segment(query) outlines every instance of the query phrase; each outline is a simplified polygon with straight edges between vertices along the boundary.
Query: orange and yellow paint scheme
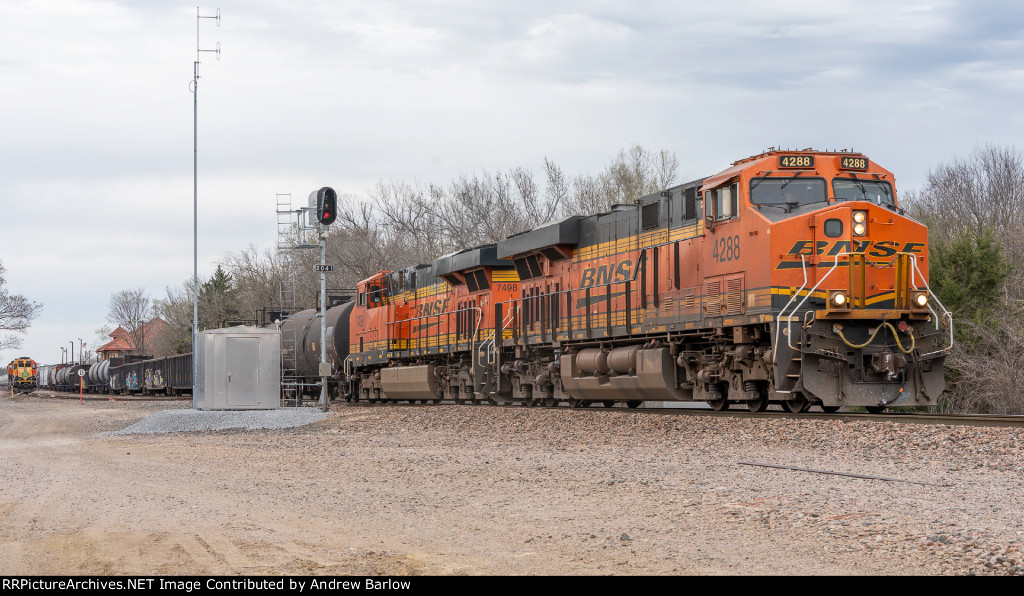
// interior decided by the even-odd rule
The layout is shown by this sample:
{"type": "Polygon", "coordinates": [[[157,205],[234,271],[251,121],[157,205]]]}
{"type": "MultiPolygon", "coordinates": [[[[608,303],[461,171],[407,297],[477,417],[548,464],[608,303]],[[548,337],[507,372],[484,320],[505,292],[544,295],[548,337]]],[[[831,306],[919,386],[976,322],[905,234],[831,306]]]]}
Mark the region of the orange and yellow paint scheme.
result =
{"type": "Polygon", "coordinates": [[[860,153],[772,150],[737,162],[716,175],[683,184],[606,213],[568,218],[475,250],[491,252],[449,255],[428,266],[378,274],[359,283],[359,301],[352,313],[351,351],[355,392],[364,397],[520,400],[530,403],[678,401],[702,400],[719,409],[740,401],[756,412],[774,401],[795,412],[816,404],[829,411],[845,406],[931,405],[943,390],[942,363],[952,341],[950,317],[928,290],[928,230],[899,209],[893,174],[860,153]]]}

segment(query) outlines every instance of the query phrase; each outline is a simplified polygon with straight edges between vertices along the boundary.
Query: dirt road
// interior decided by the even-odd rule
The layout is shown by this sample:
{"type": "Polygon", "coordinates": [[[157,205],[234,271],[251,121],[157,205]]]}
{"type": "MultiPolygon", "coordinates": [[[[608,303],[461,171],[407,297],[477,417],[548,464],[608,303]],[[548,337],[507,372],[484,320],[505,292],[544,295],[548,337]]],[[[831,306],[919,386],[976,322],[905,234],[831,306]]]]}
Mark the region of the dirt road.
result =
{"type": "Polygon", "coordinates": [[[735,420],[649,416],[633,412],[451,406],[337,407],[326,420],[294,429],[112,436],[100,434],[121,429],[157,410],[190,406],[190,402],[78,401],[22,397],[0,399],[0,562],[2,574],[340,575],[491,574],[1020,574],[1024,477],[1020,431],[832,421],[735,420]],[[921,484],[878,481],[748,466],[742,462],[778,463],[916,481],[921,484]]]}

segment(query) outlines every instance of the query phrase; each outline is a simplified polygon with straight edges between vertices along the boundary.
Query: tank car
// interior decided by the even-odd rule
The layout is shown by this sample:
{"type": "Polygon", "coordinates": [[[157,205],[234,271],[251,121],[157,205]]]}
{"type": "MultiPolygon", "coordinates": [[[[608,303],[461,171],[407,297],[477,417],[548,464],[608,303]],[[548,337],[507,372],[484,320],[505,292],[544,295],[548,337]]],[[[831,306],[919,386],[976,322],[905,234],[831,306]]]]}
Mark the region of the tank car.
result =
{"type": "MultiPolygon", "coordinates": [[[[321,330],[319,310],[307,309],[290,316],[281,323],[283,398],[290,400],[301,399],[304,394],[319,394],[321,378],[320,374],[321,330]]],[[[326,310],[326,360],[331,368],[328,391],[331,398],[338,397],[343,365],[348,355],[350,317],[354,303],[349,301],[326,310]]]]}
{"type": "Polygon", "coordinates": [[[928,230],[900,209],[893,174],[861,153],[773,150],[736,162],[718,174],[683,184],[605,213],[570,218],[507,238],[502,242],[398,272],[384,271],[362,282],[351,316],[351,355],[344,374],[350,399],[467,399],[577,405],[701,400],[720,410],[737,403],[759,412],[774,402],[791,411],[861,406],[876,412],[890,406],[932,406],[944,389],[943,361],[952,344],[952,318],[928,289],[928,230]]]}

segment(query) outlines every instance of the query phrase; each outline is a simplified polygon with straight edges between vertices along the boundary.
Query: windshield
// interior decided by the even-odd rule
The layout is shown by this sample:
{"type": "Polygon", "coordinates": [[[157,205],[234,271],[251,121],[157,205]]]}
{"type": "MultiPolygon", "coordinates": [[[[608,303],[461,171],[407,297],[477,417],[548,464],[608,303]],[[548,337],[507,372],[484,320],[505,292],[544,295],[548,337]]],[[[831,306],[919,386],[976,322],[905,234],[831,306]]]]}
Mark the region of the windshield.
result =
{"type": "Polygon", "coordinates": [[[791,177],[793,178],[757,178],[751,181],[751,203],[755,205],[776,205],[792,207],[799,205],[827,201],[825,181],[820,179],[791,177]]]}
{"type": "Polygon", "coordinates": [[[836,200],[845,200],[868,201],[881,205],[895,205],[891,184],[887,182],[877,181],[869,181],[854,179],[834,179],[832,183],[836,200]]]}

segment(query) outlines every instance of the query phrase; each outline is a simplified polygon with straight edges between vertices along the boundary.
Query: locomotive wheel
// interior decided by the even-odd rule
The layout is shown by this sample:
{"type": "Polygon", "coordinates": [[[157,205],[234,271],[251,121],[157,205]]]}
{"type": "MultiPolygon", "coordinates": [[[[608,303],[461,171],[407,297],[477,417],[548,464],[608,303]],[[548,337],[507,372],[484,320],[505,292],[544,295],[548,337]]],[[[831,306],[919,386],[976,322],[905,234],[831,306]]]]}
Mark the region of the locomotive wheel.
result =
{"type": "Polygon", "coordinates": [[[542,405],[545,407],[555,407],[557,404],[557,400],[553,397],[549,398],[547,398],[542,401],[542,405]]]}
{"type": "Polygon", "coordinates": [[[866,409],[868,413],[873,414],[878,414],[883,412],[887,408],[884,406],[867,406],[866,409]]]}
{"type": "Polygon", "coordinates": [[[821,408],[824,412],[829,413],[834,413],[838,412],[841,408],[843,406],[832,406],[820,405],[821,408]]]}
{"type": "Polygon", "coordinates": [[[768,403],[768,399],[767,395],[762,395],[757,398],[748,400],[746,403],[749,411],[754,413],[761,412],[767,409],[768,403]]]}
{"type": "Polygon", "coordinates": [[[615,401],[613,400],[604,400],[601,402],[604,408],[611,408],[615,406],[615,401]]]}
{"type": "Polygon", "coordinates": [[[584,400],[578,399],[570,399],[568,402],[571,408],[579,408],[586,407],[584,400]]]}
{"type": "Polygon", "coordinates": [[[642,401],[640,400],[629,400],[631,401],[627,401],[627,407],[631,409],[635,409],[639,407],[642,403],[642,401]]]}
{"type": "Polygon", "coordinates": [[[786,412],[793,413],[805,412],[809,409],[810,403],[806,398],[802,397],[801,398],[782,401],[782,407],[786,412]]]}
{"type": "Polygon", "coordinates": [[[720,397],[722,398],[706,401],[711,407],[714,411],[722,411],[727,410],[729,406],[728,401],[725,397],[720,397]]]}

